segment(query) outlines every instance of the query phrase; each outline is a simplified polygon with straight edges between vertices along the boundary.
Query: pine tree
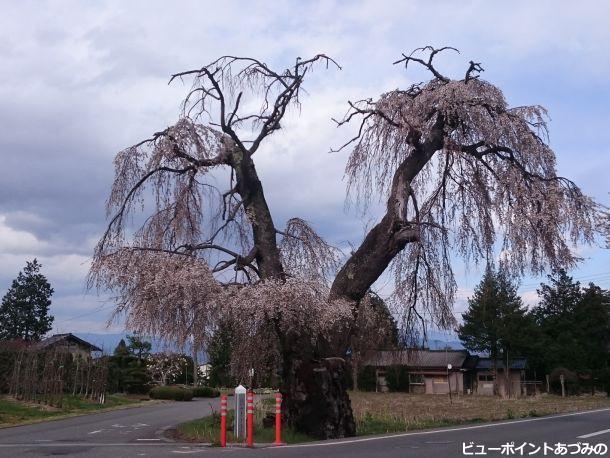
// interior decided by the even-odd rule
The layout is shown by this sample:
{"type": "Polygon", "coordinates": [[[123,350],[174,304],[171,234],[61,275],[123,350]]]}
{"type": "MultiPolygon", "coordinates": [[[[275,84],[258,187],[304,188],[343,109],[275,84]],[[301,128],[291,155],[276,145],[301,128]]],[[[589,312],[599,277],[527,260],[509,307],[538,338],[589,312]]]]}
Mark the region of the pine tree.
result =
{"type": "Polygon", "coordinates": [[[152,346],[151,342],[144,340],[142,336],[136,335],[128,335],[127,339],[129,343],[128,346],[129,351],[137,357],[139,361],[146,359],[150,354],[152,346]]]}
{"type": "MultiPolygon", "coordinates": [[[[494,376],[497,375],[497,358],[507,359],[511,355],[515,356],[524,350],[524,340],[526,332],[529,327],[525,309],[520,298],[517,293],[517,288],[511,282],[507,275],[501,271],[495,272],[492,267],[488,266],[482,280],[475,290],[474,296],[468,299],[469,308],[462,316],[463,322],[457,332],[464,347],[471,351],[488,353],[492,361],[494,376]]],[[[498,391],[495,382],[493,391],[498,391]]]]}
{"type": "Polygon", "coordinates": [[[54,291],[44,275],[40,273],[41,265],[35,258],[32,262],[28,261],[24,269],[12,283],[11,287],[3,298],[0,307],[0,340],[22,339],[28,341],[38,341],[51,329],[54,317],[48,314],[51,303],[51,297],[54,291]]]}
{"type": "Polygon", "coordinates": [[[149,390],[150,379],[146,366],[146,361],[138,359],[138,357],[132,353],[130,348],[122,338],[114,351],[114,354],[108,359],[109,367],[109,391],[114,392],[141,393],[145,393],[149,390]]]}
{"type": "Polygon", "coordinates": [[[607,351],[610,340],[610,293],[591,283],[588,287],[582,289],[579,282],[572,279],[565,270],[559,270],[549,276],[550,284],[542,284],[538,292],[541,302],[531,311],[540,329],[542,353],[538,367],[548,374],[554,369],[562,367],[577,373],[594,375],[606,368],[608,361],[607,351]]]}
{"type": "Polygon", "coordinates": [[[579,329],[581,356],[578,360],[582,366],[578,369],[595,374],[604,370],[608,365],[610,342],[610,291],[604,290],[591,282],[587,287],[582,290],[582,298],[575,312],[575,321],[579,329]]]}
{"type": "Polygon", "coordinates": [[[236,383],[230,373],[231,349],[232,341],[232,332],[229,323],[222,321],[216,331],[207,349],[211,368],[209,380],[211,386],[232,386],[236,383]]]}

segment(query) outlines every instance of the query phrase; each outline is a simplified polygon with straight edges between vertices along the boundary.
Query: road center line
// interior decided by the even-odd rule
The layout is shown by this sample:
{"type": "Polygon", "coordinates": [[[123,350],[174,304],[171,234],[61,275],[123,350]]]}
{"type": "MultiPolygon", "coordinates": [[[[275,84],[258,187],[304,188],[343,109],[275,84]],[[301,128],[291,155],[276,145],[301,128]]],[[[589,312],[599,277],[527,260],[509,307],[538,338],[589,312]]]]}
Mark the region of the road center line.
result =
{"type": "Polygon", "coordinates": [[[605,429],[607,430],[603,430],[587,434],[576,437],[580,439],[585,439],[591,437],[603,434],[608,433],[610,432],[610,429],[605,429]]]}

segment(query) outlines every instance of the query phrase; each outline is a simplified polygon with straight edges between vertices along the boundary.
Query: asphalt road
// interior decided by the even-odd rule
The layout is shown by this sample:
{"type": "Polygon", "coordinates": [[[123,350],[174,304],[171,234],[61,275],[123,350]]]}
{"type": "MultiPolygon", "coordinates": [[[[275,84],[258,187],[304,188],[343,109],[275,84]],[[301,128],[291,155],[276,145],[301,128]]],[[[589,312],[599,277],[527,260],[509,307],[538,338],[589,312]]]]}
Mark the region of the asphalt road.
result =
{"type": "Polygon", "coordinates": [[[57,455],[96,457],[167,456],[163,454],[175,449],[181,451],[181,445],[163,442],[163,429],[186,421],[208,415],[214,410],[219,411],[219,399],[195,399],[190,402],[172,402],[112,411],[22,426],[0,429],[0,457],[44,456],[57,455]],[[160,455],[150,455],[147,450],[162,447],[163,451],[160,455]]]}
{"type": "MultiPolygon", "coordinates": [[[[104,413],[0,430],[0,457],[19,457],[61,455],[80,457],[110,457],[115,458],[140,456],[159,457],[182,455],[224,456],[279,457],[432,457],[436,458],[465,456],[463,446],[474,445],[465,451],[475,456],[553,456],[556,443],[571,444],[584,443],[610,445],[610,409],[579,413],[415,432],[386,436],[379,436],[278,447],[259,448],[252,450],[235,447],[225,449],[211,448],[188,444],[166,442],[161,439],[161,428],[208,414],[212,408],[217,409],[218,400],[199,400],[189,403],[173,403],[104,413]],[[516,449],[512,453],[500,450],[503,444],[512,443],[516,449]],[[544,443],[553,448],[544,453],[544,443]],[[522,449],[517,448],[526,443],[522,449]]],[[[571,453],[577,450],[574,444],[564,455],[579,456],[571,453]]],[[[588,456],[600,456],[591,452],[588,456]]]]}

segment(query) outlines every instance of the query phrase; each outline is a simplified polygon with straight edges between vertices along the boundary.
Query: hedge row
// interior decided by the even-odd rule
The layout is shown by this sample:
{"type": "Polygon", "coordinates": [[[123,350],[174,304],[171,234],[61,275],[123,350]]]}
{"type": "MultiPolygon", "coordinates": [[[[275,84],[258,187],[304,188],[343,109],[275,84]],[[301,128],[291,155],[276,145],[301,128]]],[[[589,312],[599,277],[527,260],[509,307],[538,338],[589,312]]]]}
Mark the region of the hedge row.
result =
{"type": "Polygon", "coordinates": [[[180,387],[176,386],[159,386],[150,390],[149,394],[151,398],[156,399],[162,399],[180,401],[191,401],[194,395],[193,390],[180,387]]]}
{"type": "Polygon", "coordinates": [[[213,388],[206,386],[198,386],[193,389],[193,395],[196,397],[202,397],[211,398],[220,396],[220,391],[214,388],[213,388]]]}

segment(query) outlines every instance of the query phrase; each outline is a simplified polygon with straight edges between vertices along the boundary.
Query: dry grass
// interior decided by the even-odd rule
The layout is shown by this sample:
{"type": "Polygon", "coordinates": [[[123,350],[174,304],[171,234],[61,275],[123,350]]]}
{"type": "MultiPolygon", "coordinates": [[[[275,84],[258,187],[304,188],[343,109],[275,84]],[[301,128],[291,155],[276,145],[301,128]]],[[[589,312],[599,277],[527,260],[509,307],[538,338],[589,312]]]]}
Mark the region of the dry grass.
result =
{"type": "Polygon", "coordinates": [[[403,393],[378,393],[350,392],[350,396],[359,434],[363,435],[390,432],[394,432],[474,422],[491,421],[547,415],[557,413],[597,409],[610,407],[610,398],[603,396],[583,396],[562,398],[557,396],[547,395],[509,399],[504,399],[488,396],[454,396],[451,404],[447,395],[414,395],[403,393]]]}

